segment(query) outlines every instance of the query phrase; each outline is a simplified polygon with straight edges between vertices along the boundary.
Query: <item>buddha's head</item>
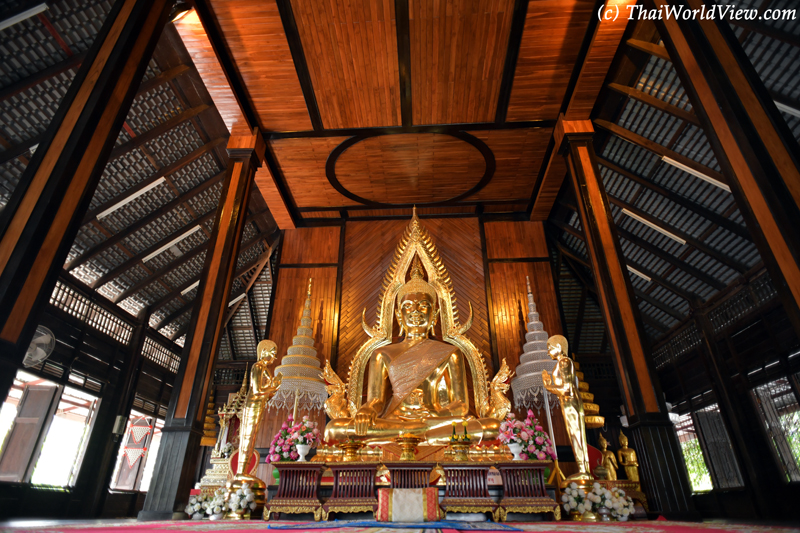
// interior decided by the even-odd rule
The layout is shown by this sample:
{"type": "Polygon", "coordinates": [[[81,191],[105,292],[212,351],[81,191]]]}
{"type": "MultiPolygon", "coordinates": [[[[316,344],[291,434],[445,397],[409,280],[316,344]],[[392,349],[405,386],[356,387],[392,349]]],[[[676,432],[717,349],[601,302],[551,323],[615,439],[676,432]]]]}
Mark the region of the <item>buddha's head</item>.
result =
{"type": "Polygon", "coordinates": [[[411,269],[411,279],[401,287],[398,293],[397,302],[397,320],[406,334],[412,337],[426,337],[429,331],[435,324],[438,313],[436,309],[437,294],[434,288],[424,280],[423,275],[424,270],[419,258],[415,256],[411,269]]]}
{"type": "Polygon", "coordinates": [[[603,436],[601,433],[598,438],[598,444],[599,448],[602,452],[607,450],[608,442],[603,436]]]}
{"type": "Polygon", "coordinates": [[[619,442],[620,446],[624,448],[628,446],[628,438],[621,432],[619,436],[619,442]]]}
{"type": "Polygon", "coordinates": [[[277,353],[277,347],[276,343],[268,339],[260,341],[257,347],[257,352],[258,360],[265,363],[269,365],[270,364],[275,361],[277,353]]]}

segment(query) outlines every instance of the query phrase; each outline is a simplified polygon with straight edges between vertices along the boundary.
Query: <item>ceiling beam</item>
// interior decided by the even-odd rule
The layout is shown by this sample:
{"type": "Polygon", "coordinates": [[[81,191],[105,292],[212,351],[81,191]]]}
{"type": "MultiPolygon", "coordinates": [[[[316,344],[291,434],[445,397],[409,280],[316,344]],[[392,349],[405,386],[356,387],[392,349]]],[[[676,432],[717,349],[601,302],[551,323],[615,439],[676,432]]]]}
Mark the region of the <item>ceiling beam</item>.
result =
{"type": "MultiPolygon", "coordinates": [[[[111,236],[104,241],[98,244],[66,265],[66,270],[71,270],[83,264],[100,253],[117,244],[129,236],[165,215],[174,209],[182,205],[187,201],[222,181],[228,172],[224,171],[205,181],[179,196],[145,216],[123,230],[111,236]]],[[[212,214],[216,210],[211,210],[212,214]]]]}
{"type": "Polygon", "coordinates": [[[298,79],[304,98],[312,127],[316,132],[324,129],[309,70],[290,0],[276,0],[277,6],[283,26],[286,38],[292,57],[298,79]]]}
{"type": "Polygon", "coordinates": [[[43,139],[47,131],[44,132],[15,145],[10,146],[0,153],[0,165],[2,165],[13,159],[26,153],[33,147],[38,145],[43,139]]]}
{"type": "Polygon", "coordinates": [[[398,66],[401,112],[401,122],[403,128],[411,127],[413,123],[413,105],[412,100],[413,96],[411,78],[411,57],[409,0],[394,0],[395,14],[396,37],[398,56],[398,66]]]}
{"type": "Polygon", "coordinates": [[[748,269],[738,261],[707,245],[693,236],[678,229],[666,222],[638,208],[634,207],[626,202],[607,193],[609,201],[621,208],[624,208],[653,224],[663,228],[678,237],[682,239],[689,245],[695,248],[723,264],[732,268],[740,273],[745,273],[748,269]]]}
{"type": "Polygon", "coordinates": [[[659,98],[632,87],[625,86],[618,83],[609,83],[608,87],[616,92],[637,100],[668,114],[697,126],[700,127],[700,122],[696,115],[692,112],[667,103],[659,98]]]}
{"type": "Polygon", "coordinates": [[[266,131],[261,132],[267,141],[294,138],[347,137],[369,135],[388,135],[406,133],[430,133],[451,134],[460,132],[479,131],[500,131],[535,128],[553,128],[557,120],[542,120],[506,122],[499,124],[494,122],[454,124],[420,125],[354,128],[328,129],[317,131],[276,132],[266,131]]]}
{"type": "Polygon", "coordinates": [[[227,142],[227,138],[218,138],[209,142],[197,149],[164,167],[157,172],[116,196],[104,202],[91,211],[87,213],[82,222],[82,226],[96,218],[97,214],[102,212],[122,201],[126,198],[142,190],[161,178],[166,176],[180,169],[209,152],[227,142]]]}
{"type": "MultiPolygon", "coordinates": [[[[244,289],[244,292],[249,292],[257,280],[266,265],[268,265],[273,253],[277,248],[281,239],[281,234],[279,234],[277,240],[263,253],[261,255],[252,266],[245,268],[242,272],[242,274],[255,267],[255,271],[248,281],[244,289]]],[[[226,314],[226,316],[222,325],[227,326],[229,322],[241,304],[241,300],[238,300],[226,314]]]]}
{"type": "Polygon", "coordinates": [[[609,121],[596,119],[592,122],[597,126],[616,135],[622,139],[662,157],[667,157],[679,163],[711,178],[723,184],[728,185],[727,180],[723,174],[701,164],[687,157],[646,138],[609,121]]]}
{"type": "Polygon", "coordinates": [[[528,4],[528,0],[515,0],[511,29],[510,29],[503,73],[501,80],[495,117],[495,123],[502,124],[506,121],[507,114],[513,82],[527,14],[528,4]]]}
{"type": "Polygon", "coordinates": [[[781,29],[775,28],[764,23],[751,20],[735,20],[732,18],[728,20],[731,24],[748,30],[791,45],[795,47],[800,47],[800,36],[787,32],[781,29]]]}
{"type": "MultiPolygon", "coordinates": [[[[193,300],[186,303],[182,306],[169,315],[160,320],[153,328],[158,331],[164,326],[168,325],[181,316],[187,312],[191,311],[194,304],[194,300],[193,300]]],[[[170,340],[174,340],[174,338],[170,338],[170,340]]]]}
{"type": "Polygon", "coordinates": [[[35,86],[61,73],[73,68],[77,68],[82,62],[86,55],[85,51],[69,57],[51,66],[37,72],[8,86],[0,91],[0,101],[3,101],[25,90],[35,86]]]}
{"type": "Polygon", "coordinates": [[[671,61],[670,57],[665,47],[662,45],[657,44],[636,39],[629,39],[625,42],[627,46],[640,50],[667,61],[671,61]]]}
{"type": "Polygon", "coordinates": [[[269,209],[279,229],[295,229],[297,225],[292,216],[292,210],[287,200],[281,192],[278,182],[273,174],[269,165],[264,165],[256,170],[254,181],[269,209]]]}
{"type": "Polygon", "coordinates": [[[679,322],[685,319],[686,315],[681,313],[676,309],[649,295],[638,289],[633,289],[636,297],[646,302],[667,314],[671,316],[679,322]]]}
{"type": "Polygon", "coordinates": [[[188,65],[184,64],[180,64],[161,73],[146,81],[142,82],[137,92],[137,96],[145,93],[162,84],[169,82],[180,75],[190,71],[192,68],[188,65]]]}
{"type": "Polygon", "coordinates": [[[199,104],[201,105],[186,109],[179,114],[173,117],[140,135],[134,137],[125,143],[113,149],[109,157],[110,162],[153,140],[172,129],[200,114],[200,113],[212,107],[206,104],[199,104]]]}
{"type": "Polygon", "coordinates": [[[638,175],[631,171],[603,158],[598,156],[597,160],[599,164],[619,174],[685,208],[697,214],[732,233],[749,241],[753,241],[747,229],[734,222],[728,218],[709,209],[675,192],[665,188],[649,180],[638,175]]]}

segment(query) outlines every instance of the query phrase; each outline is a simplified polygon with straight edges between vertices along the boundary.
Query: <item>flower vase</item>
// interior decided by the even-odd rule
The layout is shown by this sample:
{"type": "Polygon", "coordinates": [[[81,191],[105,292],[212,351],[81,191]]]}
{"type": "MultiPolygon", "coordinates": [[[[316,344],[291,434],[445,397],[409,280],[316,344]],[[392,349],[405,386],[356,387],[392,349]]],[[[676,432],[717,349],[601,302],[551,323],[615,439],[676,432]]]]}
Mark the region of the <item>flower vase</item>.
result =
{"type": "Polygon", "coordinates": [[[201,512],[197,512],[191,515],[192,520],[201,520],[204,518],[204,514],[200,513],[201,512]]]}
{"type": "Polygon", "coordinates": [[[572,521],[582,521],[582,515],[579,511],[572,509],[569,514],[571,522],[572,521]]]}
{"type": "Polygon", "coordinates": [[[515,442],[511,442],[507,444],[507,445],[514,457],[513,458],[514,461],[521,461],[522,459],[521,455],[523,448],[521,444],[515,442]]]}
{"type": "Polygon", "coordinates": [[[279,484],[279,480],[280,472],[277,467],[276,467],[273,465],[272,475],[275,480],[276,485],[278,482],[279,484]]]}
{"type": "Polygon", "coordinates": [[[211,514],[209,517],[210,520],[220,520],[224,518],[224,513],[214,513],[216,514],[211,514]]]}
{"type": "Polygon", "coordinates": [[[297,444],[296,447],[299,457],[297,461],[300,462],[306,462],[306,456],[310,452],[311,446],[307,444],[297,444]]]}
{"type": "Polygon", "coordinates": [[[603,504],[598,510],[596,514],[598,515],[598,521],[605,522],[611,522],[611,510],[603,504]]]}

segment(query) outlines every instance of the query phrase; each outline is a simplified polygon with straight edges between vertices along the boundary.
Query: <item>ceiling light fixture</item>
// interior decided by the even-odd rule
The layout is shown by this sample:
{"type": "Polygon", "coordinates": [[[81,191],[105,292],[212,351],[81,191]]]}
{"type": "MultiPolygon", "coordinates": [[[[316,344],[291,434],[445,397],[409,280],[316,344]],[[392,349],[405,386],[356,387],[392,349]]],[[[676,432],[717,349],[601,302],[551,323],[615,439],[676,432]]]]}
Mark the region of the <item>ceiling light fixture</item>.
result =
{"type": "Polygon", "coordinates": [[[785,104],[775,101],[776,107],[781,111],[796,117],[800,118],[800,110],[785,104]]]}
{"type": "Polygon", "coordinates": [[[674,240],[682,245],[686,244],[685,240],[664,229],[640,216],[633,213],[626,208],[623,208],[622,211],[624,214],[634,219],[656,231],[674,240]]]}
{"type": "Polygon", "coordinates": [[[646,275],[634,268],[628,265],[627,264],[627,269],[632,273],[643,279],[648,282],[652,281],[651,277],[650,277],[646,275]]]}
{"type": "Polygon", "coordinates": [[[164,251],[168,249],[173,245],[183,240],[201,229],[201,225],[197,225],[180,236],[176,238],[162,246],[160,248],[144,257],[141,261],[145,262],[155,257],[164,251]]]}
{"type": "Polygon", "coordinates": [[[667,164],[679,169],[713,185],[728,192],[731,192],[730,187],[726,184],[692,168],[676,161],[666,156],[662,156],[662,161],[667,164]]]}
{"type": "Polygon", "coordinates": [[[42,3],[8,18],[4,20],[0,21],[0,31],[12,26],[29,18],[45,11],[49,8],[46,3],[42,3]]]}
{"type": "Polygon", "coordinates": [[[231,301],[229,302],[228,307],[230,307],[236,303],[241,300],[245,297],[245,293],[243,293],[241,294],[231,301]]]}
{"type": "Polygon", "coordinates": [[[137,191],[124,199],[98,214],[95,218],[100,219],[107,216],[153,189],[166,181],[166,177],[161,177],[138,191],[137,191]]]}
{"type": "Polygon", "coordinates": [[[181,293],[182,296],[189,292],[199,285],[200,280],[197,280],[192,284],[188,287],[182,290],[181,293]]]}

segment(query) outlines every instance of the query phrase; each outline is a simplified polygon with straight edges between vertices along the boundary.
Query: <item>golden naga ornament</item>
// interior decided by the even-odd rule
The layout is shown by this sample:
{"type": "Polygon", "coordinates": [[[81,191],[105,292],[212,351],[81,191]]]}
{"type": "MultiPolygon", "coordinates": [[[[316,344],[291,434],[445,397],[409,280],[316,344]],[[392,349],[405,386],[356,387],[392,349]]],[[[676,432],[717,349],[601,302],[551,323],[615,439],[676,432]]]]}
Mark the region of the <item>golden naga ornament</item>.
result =
{"type": "Polygon", "coordinates": [[[333,420],[326,427],[325,440],[337,442],[360,440],[376,444],[393,442],[400,432],[423,439],[430,444],[446,444],[449,440],[451,422],[468,423],[470,433],[476,441],[496,439],[500,421],[510,409],[510,401],[505,397],[511,372],[506,365],[489,385],[483,356],[464,334],[472,324],[472,308],[465,324],[459,322],[452,283],[436,247],[415,212],[397,248],[391,265],[385,275],[378,305],[377,322],[372,328],[365,322],[366,309],[362,314],[362,326],[370,338],[361,345],[351,363],[345,396],[341,388],[344,384],[326,364],[326,376],[330,395],[325,408],[333,420]],[[404,339],[392,344],[393,319],[399,322],[404,339]],[[442,342],[428,337],[437,322],[441,322],[442,342]],[[474,404],[468,398],[467,367],[473,378],[474,404]],[[366,400],[361,401],[366,384],[366,400]]]}
{"type": "Polygon", "coordinates": [[[592,480],[588,455],[588,449],[584,419],[585,415],[578,385],[578,381],[573,361],[567,356],[568,346],[566,338],[560,335],[553,335],[548,340],[548,352],[551,358],[557,362],[554,368],[550,374],[546,370],[542,371],[543,384],[547,390],[559,398],[566,427],[579,471],[566,479],[567,483],[576,480],[592,480]]]}

